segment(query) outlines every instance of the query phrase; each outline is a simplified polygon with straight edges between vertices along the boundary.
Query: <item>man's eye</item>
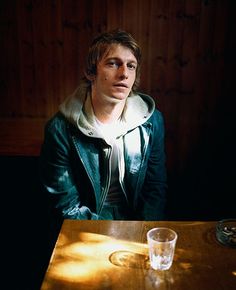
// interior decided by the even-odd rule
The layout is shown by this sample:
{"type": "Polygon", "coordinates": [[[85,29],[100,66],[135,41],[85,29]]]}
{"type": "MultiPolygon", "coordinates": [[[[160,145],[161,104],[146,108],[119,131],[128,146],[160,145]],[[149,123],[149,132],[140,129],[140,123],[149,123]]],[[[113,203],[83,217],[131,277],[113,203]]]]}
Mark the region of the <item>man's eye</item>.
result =
{"type": "Polygon", "coordinates": [[[113,67],[118,67],[118,64],[116,62],[112,61],[110,61],[109,63],[108,61],[108,66],[113,67]]]}
{"type": "Polygon", "coordinates": [[[132,64],[128,64],[128,68],[131,70],[135,70],[136,69],[136,65],[132,64]]]}

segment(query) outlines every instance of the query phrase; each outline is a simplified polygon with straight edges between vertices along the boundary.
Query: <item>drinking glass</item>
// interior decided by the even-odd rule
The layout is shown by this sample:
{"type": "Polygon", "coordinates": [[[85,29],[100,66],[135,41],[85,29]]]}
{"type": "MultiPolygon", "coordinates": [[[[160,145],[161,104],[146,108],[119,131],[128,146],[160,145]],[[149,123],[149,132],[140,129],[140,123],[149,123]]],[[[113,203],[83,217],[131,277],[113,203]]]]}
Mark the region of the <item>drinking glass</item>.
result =
{"type": "Polygon", "coordinates": [[[177,233],[171,229],[169,228],[161,227],[157,227],[159,228],[154,228],[150,229],[147,233],[147,238],[149,249],[149,255],[151,267],[155,270],[167,270],[171,267],[173,260],[177,238],[177,233]]]}

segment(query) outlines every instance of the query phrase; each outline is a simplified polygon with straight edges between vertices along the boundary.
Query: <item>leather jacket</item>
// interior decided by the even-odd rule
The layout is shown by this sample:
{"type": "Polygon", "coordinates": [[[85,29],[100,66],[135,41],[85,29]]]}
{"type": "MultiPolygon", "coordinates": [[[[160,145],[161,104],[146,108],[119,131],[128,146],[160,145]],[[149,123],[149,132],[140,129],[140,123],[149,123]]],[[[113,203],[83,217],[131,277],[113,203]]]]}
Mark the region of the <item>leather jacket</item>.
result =
{"type": "MultiPolygon", "coordinates": [[[[44,141],[42,147],[40,157],[40,174],[42,183],[50,197],[52,202],[53,210],[63,218],[78,219],[107,219],[101,213],[106,196],[109,184],[109,178],[110,173],[109,160],[111,153],[111,146],[102,138],[93,133],[90,129],[85,126],[87,133],[77,128],[78,121],[73,123],[61,110],[46,124],[44,141]]],[[[124,159],[123,170],[124,175],[121,182],[121,186],[129,203],[131,220],[160,220],[164,218],[165,196],[167,187],[166,180],[164,141],[164,126],[162,114],[154,107],[146,121],[133,127],[119,137],[121,141],[124,159]]],[[[147,102],[152,98],[143,94],[138,96],[147,102]]],[[[83,104],[84,100],[80,102],[83,104]]]]}

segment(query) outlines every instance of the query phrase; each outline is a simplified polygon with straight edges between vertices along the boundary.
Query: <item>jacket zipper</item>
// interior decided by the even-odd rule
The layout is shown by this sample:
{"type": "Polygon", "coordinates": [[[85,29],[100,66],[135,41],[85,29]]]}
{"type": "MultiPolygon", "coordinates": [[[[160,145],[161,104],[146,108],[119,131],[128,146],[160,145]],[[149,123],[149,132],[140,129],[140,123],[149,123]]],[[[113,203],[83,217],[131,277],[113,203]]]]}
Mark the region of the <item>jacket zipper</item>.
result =
{"type": "MultiPolygon", "coordinates": [[[[122,159],[121,155],[124,156],[124,153],[122,152],[120,152],[120,147],[119,145],[118,154],[118,160],[119,176],[119,182],[122,190],[125,196],[125,198],[128,204],[129,204],[129,203],[126,192],[124,181],[124,172],[125,164],[124,159],[122,159]]],[[[124,150],[123,148],[122,146],[122,150],[124,150]]],[[[122,143],[123,145],[123,142],[122,143]]]]}
{"type": "Polygon", "coordinates": [[[102,196],[100,204],[98,211],[98,216],[101,213],[103,206],[104,203],[107,195],[110,183],[111,177],[111,166],[110,162],[111,162],[110,156],[111,158],[112,147],[110,147],[106,150],[109,152],[107,152],[105,157],[107,161],[108,175],[107,180],[106,180],[104,189],[102,193],[102,196]]]}

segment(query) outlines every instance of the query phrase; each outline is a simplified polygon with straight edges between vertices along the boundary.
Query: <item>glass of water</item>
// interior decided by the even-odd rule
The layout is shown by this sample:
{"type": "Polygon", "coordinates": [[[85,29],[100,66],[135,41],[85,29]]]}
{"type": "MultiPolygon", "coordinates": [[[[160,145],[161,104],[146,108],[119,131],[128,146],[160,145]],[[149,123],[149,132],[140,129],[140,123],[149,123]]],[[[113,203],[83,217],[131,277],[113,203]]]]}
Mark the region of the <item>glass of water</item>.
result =
{"type": "Polygon", "coordinates": [[[153,228],[147,232],[147,238],[149,249],[149,255],[151,267],[155,270],[167,270],[171,267],[173,260],[177,238],[177,233],[171,229],[163,227],[159,227],[157,228],[153,228]]]}

